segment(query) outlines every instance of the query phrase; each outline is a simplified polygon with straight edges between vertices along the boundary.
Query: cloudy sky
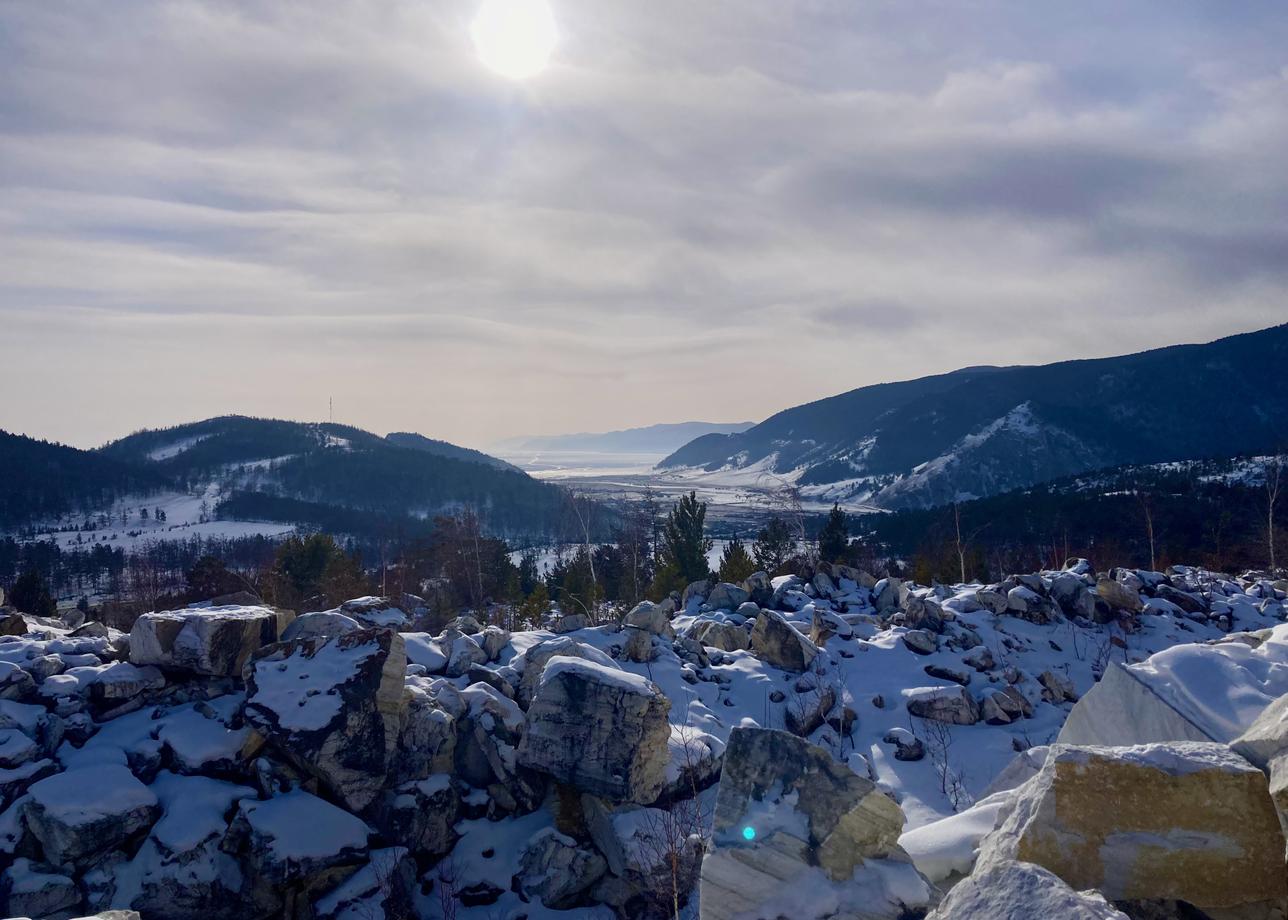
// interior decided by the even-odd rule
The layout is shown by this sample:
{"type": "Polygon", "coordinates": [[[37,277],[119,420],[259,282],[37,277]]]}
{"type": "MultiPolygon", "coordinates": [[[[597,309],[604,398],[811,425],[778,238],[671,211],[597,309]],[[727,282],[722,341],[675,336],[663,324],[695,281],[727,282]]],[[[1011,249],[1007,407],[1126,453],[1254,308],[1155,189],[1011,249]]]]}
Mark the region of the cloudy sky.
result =
{"type": "Polygon", "coordinates": [[[89,447],[136,429],[231,412],[322,419],[333,395],[338,419],[375,430],[411,429],[479,447],[513,434],[616,428],[666,421],[760,419],[783,407],[867,384],[981,363],[1030,363],[1119,353],[1257,328],[1288,320],[1288,13],[1282,2],[959,0],[549,0],[559,31],[551,66],[530,81],[507,80],[480,64],[469,31],[479,0],[0,0],[0,427],[89,447]]]}

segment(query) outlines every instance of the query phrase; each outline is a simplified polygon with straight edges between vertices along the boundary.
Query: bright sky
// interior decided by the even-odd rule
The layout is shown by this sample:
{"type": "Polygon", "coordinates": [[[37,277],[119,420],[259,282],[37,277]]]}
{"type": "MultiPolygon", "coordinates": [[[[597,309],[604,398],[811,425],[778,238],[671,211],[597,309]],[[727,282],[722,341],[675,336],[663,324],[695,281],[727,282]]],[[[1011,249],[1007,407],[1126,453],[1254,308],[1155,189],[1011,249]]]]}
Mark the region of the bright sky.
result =
{"type": "Polygon", "coordinates": [[[513,434],[612,429],[692,418],[741,420],[873,382],[986,363],[1029,363],[1121,353],[1263,327],[1288,319],[1288,17],[1281,2],[872,0],[549,0],[556,40],[546,68],[517,81],[480,62],[471,32],[480,0],[114,0],[110,3],[0,2],[0,428],[91,446],[131,430],[232,412],[318,420],[334,395],[337,419],[381,432],[409,429],[479,447],[513,434]]]}

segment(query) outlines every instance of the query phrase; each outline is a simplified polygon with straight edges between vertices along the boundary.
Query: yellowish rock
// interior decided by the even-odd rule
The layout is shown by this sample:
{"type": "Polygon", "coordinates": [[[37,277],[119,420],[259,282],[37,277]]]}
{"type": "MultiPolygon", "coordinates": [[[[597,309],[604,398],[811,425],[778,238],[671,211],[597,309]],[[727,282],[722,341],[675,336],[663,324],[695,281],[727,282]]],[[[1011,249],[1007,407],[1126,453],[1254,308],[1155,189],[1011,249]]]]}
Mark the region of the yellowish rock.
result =
{"type": "Polygon", "coordinates": [[[1075,889],[1096,889],[1111,900],[1182,899],[1218,918],[1273,918],[1288,910],[1288,877],[1284,862],[1284,838],[1264,773],[1220,743],[1173,742],[1127,747],[1055,745],[1041,771],[1018,790],[1013,804],[981,847],[980,860],[1018,859],[1045,867],[1075,889]]]}

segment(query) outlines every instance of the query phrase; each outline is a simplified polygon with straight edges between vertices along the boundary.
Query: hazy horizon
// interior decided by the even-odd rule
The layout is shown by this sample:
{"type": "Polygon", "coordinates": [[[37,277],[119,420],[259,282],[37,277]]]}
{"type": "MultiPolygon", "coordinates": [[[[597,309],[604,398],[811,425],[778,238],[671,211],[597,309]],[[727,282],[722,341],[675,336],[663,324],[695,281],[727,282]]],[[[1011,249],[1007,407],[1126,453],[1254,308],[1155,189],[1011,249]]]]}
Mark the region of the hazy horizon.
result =
{"type": "Polygon", "coordinates": [[[548,67],[516,80],[483,66],[469,34],[478,0],[345,0],[332,4],[136,0],[88,5],[52,0],[0,6],[0,330],[0,428],[88,448],[136,430],[227,414],[324,419],[333,396],[336,420],[381,433],[403,429],[478,448],[512,437],[617,430],[694,418],[748,420],[861,386],[982,364],[1039,364],[1214,339],[1283,322],[1287,284],[1288,19],[1279,3],[1097,2],[1082,5],[716,2],[633,4],[551,0],[558,37],[548,67]]]}

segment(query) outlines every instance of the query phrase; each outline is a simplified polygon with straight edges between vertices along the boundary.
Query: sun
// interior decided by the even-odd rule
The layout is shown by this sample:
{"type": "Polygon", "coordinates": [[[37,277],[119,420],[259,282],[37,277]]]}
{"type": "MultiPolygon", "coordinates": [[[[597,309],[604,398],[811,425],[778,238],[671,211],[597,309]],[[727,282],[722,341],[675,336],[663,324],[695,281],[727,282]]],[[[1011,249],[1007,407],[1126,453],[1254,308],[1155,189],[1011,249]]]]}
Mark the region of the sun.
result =
{"type": "Polygon", "coordinates": [[[481,61],[498,74],[516,80],[528,79],[538,74],[546,67],[556,41],[555,19],[545,0],[483,0],[471,27],[471,34],[481,61]]]}

